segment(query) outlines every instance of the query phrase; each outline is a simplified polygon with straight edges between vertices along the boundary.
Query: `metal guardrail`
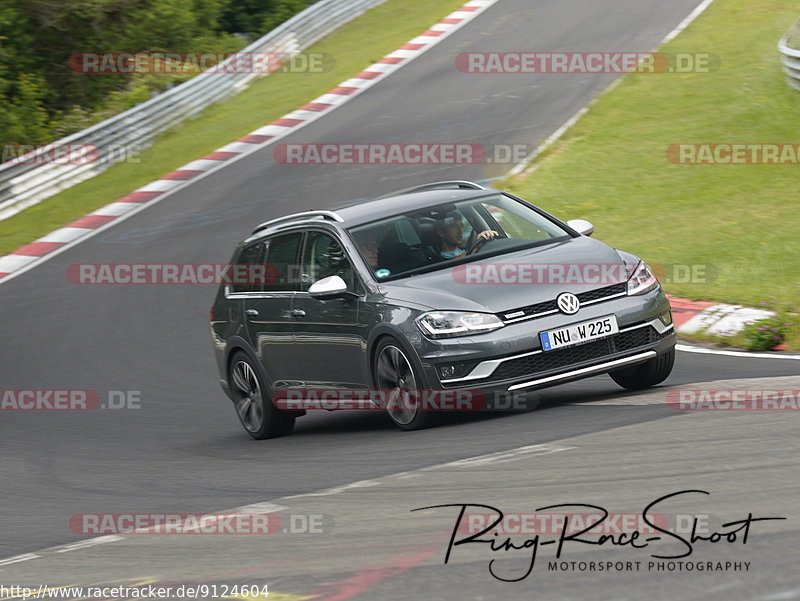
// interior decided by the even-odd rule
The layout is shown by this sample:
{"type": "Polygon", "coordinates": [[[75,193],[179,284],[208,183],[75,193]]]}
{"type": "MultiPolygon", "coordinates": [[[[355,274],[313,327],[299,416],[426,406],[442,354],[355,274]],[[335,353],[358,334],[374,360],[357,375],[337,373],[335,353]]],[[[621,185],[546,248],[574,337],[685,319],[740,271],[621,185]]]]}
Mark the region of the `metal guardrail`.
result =
{"type": "Polygon", "coordinates": [[[800,91],[800,51],[789,46],[789,38],[794,36],[800,41],[800,21],[799,19],[778,43],[778,49],[781,54],[781,60],[787,83],[796,90],[800,91]]]}
{"type": "MultiPolygon", "coordinates": [[[[129,147],[145,148],[151,144],[156,136],[184,120],[197,114],[205,108],[242,90],[258,74],[252,73],[229,73],[211,72],[224,66],[228,60],[213,69],[196,76],[126,111],[79,132],[54,142],[50,146],[92,148],[92,160],[81,164],[44,163],[45,149],[39,149],[23,157],[24,161],[0,164],[0,221],[24,209],[102,172],[114,163],[115,156],[114,149],[129,147]]],[[[321,0],[279,26],[239,52],[272,52],[290,55],[300,52],[372,7],[382,4],[386,0],[321,0]]]]}

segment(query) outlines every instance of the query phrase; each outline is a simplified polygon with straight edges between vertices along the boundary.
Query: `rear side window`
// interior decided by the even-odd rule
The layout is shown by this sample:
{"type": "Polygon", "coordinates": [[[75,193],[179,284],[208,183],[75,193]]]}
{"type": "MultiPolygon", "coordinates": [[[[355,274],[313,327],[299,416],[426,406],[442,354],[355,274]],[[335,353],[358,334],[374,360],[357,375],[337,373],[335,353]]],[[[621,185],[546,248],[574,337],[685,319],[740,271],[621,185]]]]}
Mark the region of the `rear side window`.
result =
{"type": "Polygon", "coordinates": [[[298,260],[302,237],[302,233],[297,232],[278,236],[269,239],[268,244],[266,261],[267,265],[267,281],[263,287],[263,291],[300,291],[300,271],[298,260]]]}
{"type": "MultiPolygon", "coordinates": [[[[234,263],[238,265],[262,265],[264,262],[266,246],[262,241],[257,243],[247,246],[242,249],[234,263]]],[[[234,277],[234,283],[231,284],[231,291],[235,293],[248,292],[256,292],[261,290],[261,285],[256,278],[245,277],[240,281],[234,277]]]]}

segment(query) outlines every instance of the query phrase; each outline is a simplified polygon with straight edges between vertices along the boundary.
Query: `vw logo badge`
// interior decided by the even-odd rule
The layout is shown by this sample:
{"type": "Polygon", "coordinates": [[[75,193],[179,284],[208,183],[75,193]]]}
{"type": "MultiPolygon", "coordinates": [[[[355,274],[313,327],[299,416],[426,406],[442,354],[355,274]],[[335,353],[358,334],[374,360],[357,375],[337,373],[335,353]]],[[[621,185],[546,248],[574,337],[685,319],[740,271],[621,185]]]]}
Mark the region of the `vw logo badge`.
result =
{"type": "Polygon", "coordinates": [[[559,309],[564,313],[570,315],[575,314],[580,308],[580,302],[577,296],[571,293],[562,293],[557,298],[557,304],[559,309]]]}

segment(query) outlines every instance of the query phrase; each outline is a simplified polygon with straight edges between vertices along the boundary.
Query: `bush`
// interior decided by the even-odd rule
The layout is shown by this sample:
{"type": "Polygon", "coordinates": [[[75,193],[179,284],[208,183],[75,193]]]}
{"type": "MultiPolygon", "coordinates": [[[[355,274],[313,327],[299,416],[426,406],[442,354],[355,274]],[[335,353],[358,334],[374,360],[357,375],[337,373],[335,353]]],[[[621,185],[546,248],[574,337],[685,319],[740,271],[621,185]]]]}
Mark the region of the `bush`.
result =
{"type": "Polygon", "coordinates": [[[759,351],[771,350],[784,342],[788,330],[793,324],[787,320],[786,316],[777,315],[772,317],[762,319],[747,325],[744,330],[744,334],[748,350],[759,351]]]}

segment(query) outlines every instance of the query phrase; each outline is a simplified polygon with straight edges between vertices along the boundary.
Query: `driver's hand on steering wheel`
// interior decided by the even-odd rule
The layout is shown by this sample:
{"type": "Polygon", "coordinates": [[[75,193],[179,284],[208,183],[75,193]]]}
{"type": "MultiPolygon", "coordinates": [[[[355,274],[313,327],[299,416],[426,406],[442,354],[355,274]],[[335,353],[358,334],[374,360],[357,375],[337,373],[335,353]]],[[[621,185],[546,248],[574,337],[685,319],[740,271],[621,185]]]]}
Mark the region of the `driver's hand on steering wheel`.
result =
{"type": "Polygon", "coordinates": [[[490,230],[484,230],[475,236],[475,240],[474,241],[466,252],[467,255],[472,255],[482,248],[486,243],[499,237],[498,231],[490,230]]]}
{"type": "Polygon", "coordinates": [[[484,230],[477,235],[477,239],[482,239],[488,241],[499,237],[498,231],[490,230],[484,230]]]}

